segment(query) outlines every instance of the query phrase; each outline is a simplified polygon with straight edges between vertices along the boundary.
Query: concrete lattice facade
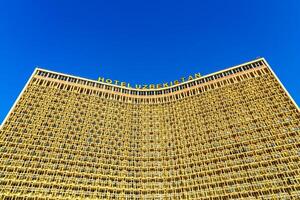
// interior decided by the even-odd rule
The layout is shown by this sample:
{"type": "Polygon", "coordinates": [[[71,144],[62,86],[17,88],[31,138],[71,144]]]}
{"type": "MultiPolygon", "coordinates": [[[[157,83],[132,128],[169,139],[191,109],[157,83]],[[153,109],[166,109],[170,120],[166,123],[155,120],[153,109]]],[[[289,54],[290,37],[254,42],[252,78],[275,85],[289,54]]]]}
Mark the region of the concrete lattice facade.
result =
{"type": "Polygon", "coordinates": [[[116,86],[40,69],[36,69],[5,120],[0,131],[0,199],[7,199],[220,199],[300,199],[300,142],[299,109],[277,78],[264,59],[258,59],[247,63],[171,87],[151,90],[138,90],[116,86]]]}

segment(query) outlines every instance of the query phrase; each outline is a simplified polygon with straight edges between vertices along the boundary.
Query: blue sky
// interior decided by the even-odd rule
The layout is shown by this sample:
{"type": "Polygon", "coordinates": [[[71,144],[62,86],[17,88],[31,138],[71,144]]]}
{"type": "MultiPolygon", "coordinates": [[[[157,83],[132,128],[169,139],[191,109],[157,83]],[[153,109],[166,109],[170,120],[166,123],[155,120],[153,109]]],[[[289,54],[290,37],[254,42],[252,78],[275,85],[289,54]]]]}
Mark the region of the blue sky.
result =
{"type": "Polygon", "coordinates": [[[172,0],[132,1],[105,1],[97,0],[93,1],[65,0],[37,1],[22,0],[24,1],[5,0],[0,2],[0,123],[4,118],[36,66],[64,73],[95,79],[99,76],[120,80],[132,83],[161,83],[199,72],[203,74],[208,74],[255,58],[259,56],[265,57],[281,80],[298,104],[300,100],[299,86],[300,82],[300,1],[296,0],[230,0],[176,1],[172,0]]]}

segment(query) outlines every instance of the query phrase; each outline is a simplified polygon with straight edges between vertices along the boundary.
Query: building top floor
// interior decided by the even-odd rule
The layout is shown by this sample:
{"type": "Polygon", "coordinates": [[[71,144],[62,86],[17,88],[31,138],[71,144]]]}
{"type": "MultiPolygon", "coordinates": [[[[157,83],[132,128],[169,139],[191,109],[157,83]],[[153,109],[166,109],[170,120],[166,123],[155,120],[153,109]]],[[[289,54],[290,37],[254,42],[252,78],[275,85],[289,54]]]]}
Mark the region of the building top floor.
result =
{"type": "Polygon", "coordinates": [[[245,63],[222,70],[214,73],[199,77],[194,78],[194,79],[160,88],[144,88],[142,87],[138,88],[128,87],[120,85],[110,84],[112,83],[102,82],[98,81],[60,73],[40,68],[36,68],[33,74],[34,76],[61,81],[69,83],[78,84],[83,86],[87,86],[97,88],[127,95],[142,96],[156,96],[168,94],[173,93],[190,88],[203,84],[215,81],[215,80],[230,77],[235,74],[237,74],[252,70],[252,69],[269,66],[264,58],[259,58],[246,63],[245,63]]]}

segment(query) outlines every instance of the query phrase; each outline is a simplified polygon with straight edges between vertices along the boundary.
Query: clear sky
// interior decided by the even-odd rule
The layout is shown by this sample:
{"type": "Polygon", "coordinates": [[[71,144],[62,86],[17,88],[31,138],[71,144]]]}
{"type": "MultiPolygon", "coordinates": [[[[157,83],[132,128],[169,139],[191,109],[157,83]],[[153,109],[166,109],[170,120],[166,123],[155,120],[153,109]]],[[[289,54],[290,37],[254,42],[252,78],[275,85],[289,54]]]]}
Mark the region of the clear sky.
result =
{"type": "Polygon", "coordinates": [[[49,1],[25,0],[2,0],[0,6],[0,123],[4,118],[36,66],[64,73],[95,79],[99,76],[120,80],[132,83],[159,83],[173,80],[199,72],[204,75],[254,59],[259,56],[265,57],[281,80],[299,105],[300,99],[299,87],[300,80],[300,0],[294,0],[194,0],[181,1],[177,0],[126,1],[78,0],[53,0],[49,1]]]}

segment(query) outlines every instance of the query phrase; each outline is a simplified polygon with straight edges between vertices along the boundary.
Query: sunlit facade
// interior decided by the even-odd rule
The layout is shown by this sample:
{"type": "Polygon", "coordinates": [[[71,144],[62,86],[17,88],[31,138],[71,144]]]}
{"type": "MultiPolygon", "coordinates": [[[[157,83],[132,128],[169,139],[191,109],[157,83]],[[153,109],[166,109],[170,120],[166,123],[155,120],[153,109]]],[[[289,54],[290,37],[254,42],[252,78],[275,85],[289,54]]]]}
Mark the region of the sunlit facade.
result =
{"type": "Polygon", "coordinates": [[[204,199],[213,200],[236,199],[300,199],[300,142],[299,109],[264,59],[260,58],[249,62],[170,87],[157,89],[138,89],[122,87],[41,69],[36,69],[4,121],[0,133],[0,199],[149,199],[204,199]]]}

